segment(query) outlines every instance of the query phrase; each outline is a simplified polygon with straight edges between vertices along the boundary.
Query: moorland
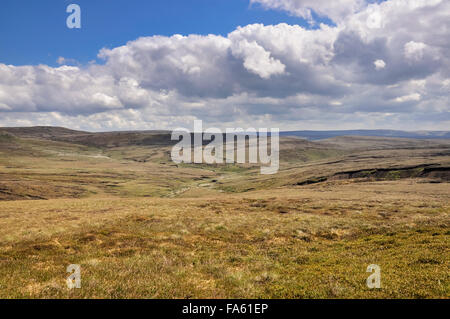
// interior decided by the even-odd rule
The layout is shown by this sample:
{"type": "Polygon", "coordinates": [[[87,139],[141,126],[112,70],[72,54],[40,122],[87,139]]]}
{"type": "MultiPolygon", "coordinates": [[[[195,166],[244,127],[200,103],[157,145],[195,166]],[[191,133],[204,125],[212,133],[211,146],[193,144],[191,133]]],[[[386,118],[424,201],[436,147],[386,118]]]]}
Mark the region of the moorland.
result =
{"type": "Polygon", "coordinates": [[[157,131],[92,133],[54,127],[0,128],[0,298],[448,298],[450,294],[449,262],[450,224],[450,139],[423,139],[363,136],[342,136],[313,140],[286,135],[280,137],[280,171],[273,175],[260,175],[258,166],[247,164],[176,164],[170,160],[171,141],[169,132],[157,131]],[[82,269],[82,289],[68,289],[66,267],[70,264],[80,264],[82,269]],[[370,289],[366,286],[367,268],[372,263],[381,267],[381,289],[370,289]]]}

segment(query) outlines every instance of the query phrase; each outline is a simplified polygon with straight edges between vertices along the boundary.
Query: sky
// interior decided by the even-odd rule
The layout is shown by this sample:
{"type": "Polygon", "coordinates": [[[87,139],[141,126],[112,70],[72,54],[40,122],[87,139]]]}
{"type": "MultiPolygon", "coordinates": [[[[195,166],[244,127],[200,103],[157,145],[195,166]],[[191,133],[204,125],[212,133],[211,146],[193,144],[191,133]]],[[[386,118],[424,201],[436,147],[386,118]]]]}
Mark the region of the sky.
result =
{"type": "Polygon", "coordinates": [[[385,1],[345,0],[189,0],[144,1],[140,0],[2,0],[0,14],[0,126],[53,125],[92,131],[191,128],[195,119],[202,119],[206,127],[276,127],[282,130],[387,129],[420,130],[448,130],[450,121],[450,0],[389,0],[385,1]],[[81,28],[69,29],[66,24],[68,5],[73,3],[81,7],[81,28]]]}

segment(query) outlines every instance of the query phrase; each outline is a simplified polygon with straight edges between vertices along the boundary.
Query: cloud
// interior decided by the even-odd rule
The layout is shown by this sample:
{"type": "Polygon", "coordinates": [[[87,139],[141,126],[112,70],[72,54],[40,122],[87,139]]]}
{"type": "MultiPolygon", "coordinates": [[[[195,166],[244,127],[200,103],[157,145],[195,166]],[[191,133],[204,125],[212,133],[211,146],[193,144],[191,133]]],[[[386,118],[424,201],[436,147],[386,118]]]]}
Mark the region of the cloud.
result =
{"type": "Polygon", "coordinates": [[[427,47],[427,45],[421,42],[410,41],[404,45],[404,54],[407,59],[413,60],[417,61],[422,59],[424,56],[425,51],[427,47]]]}
{"type": "Polygon", "coordinates": [[[374,61],[375,69],[377,70],[384,69],[386,67],[386,63],[383,60],[379,59],[374,61]]]}
{"type": "Polygon", "coordinates": [[[419,101],[421,99],[421,95],[417,93],[414,93],[409,95],[398,97],[395,100],[395,102],[401,103],[411,101],[419,101]]]}
{"type": "Polygon", "coordinates": [[[254,0],[267,8],[287,10],[293,14],[308,18],[308,11],[328,16],[338,23],[334,26],[319,25],[313,29],[283,23],[276,25],[253,24],[237,28],[226,36],[212,35],[181,35],[142,37],[115,48],[101,50],[98,54],[104,64],[70,65],[69,60],[61,57],[59,67],[40,65],[17,66],[0,64],[0,125],[51,124],[94,130],[168,128],[187,126],[197,117],[218,127],[242,123],[256,127],[274,125],[283,129],[376,127],[429,128],[446,127],[450,119],[449,87],[450,79],[450,1],[394,0],[370,4],[359,1],[288,1],[254,0]]]}
{"type": "Polygon", "coordinates": [[[7,105],[3,103],[0,103],[0,111],[2,110],[4,111],[8,111],[12,109],[7,105]]]}
{"type": "Polygon", "coordinates": [[[285,70],[285,65],[278,60],[270,56],[270,52],[267,51],[255,41],[250,42],[246,40],[242,40],[237,43],[233,43],[231,51],[234,56],[242,58],[244,62],[244,67],[249,71],[258,75],[263,79],[269,79],[273,75],[279,74],[283,74],[285,70]]]}
{"type": "Polygon", "coordinates": [[[66,65],[79,66],[81,65],[77,60],[69,58],[65,58],[60,56],[57,60],[56,59],[57,64],[62,65],[66,65]]]}
{"type": "Polygon", "coordinates": [[[287,11],[293,15],[304,18],[312,23],[314,22],[312,11],[318,15],[328,17],[336,22],[341,22],[349,15],[361,10],[365,5],[365,0],[335,0],[331,1],[327,0],[250,0],[250,2],[259,4],[268,9],[275,9],[287,11]]]}

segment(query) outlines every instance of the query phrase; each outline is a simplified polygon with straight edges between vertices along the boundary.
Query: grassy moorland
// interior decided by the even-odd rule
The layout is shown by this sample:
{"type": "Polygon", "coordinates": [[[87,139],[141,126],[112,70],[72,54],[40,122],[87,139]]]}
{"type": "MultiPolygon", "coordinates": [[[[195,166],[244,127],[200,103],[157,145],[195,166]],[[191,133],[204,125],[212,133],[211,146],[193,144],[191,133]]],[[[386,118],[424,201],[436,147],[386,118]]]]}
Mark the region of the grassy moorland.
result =
{"type": "Polygon", "coordinates": [[[341,137],[312,142],[294,138],[281,138],[281,172],[269,176],[259,175],[259,168],[247,165],[176,165],[169,160],[170,145],[164,132],[91,134],[55,128],[0,129],[0,298],[325,298],[448,298],[450,294],[449,248],[450,238],[450,189],[449,185],[450,145],[449,140],[420,140],[360,137],[341,137]],[[70,264],[80,264],[82,268],[82,288],[69,290],[65,284],[66,268],[70,264]],[[369,263],[381,266],[382,289],[368,289],[365,283],[369,263]]]}

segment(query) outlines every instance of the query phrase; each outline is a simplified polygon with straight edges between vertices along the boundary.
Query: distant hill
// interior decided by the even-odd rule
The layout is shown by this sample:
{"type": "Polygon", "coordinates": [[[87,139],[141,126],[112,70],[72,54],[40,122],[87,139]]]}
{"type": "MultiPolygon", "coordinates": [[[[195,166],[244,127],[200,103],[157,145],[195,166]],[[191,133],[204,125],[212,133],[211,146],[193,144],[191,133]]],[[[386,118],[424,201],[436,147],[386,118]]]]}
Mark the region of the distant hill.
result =
{"type": "Polygon", "coordinates": [[[82,134],[86,134],[87,132],[73,130],[61,127],[45,126],[37,126],[33,127],[0,127],[0,131],[6,132],[15,136],[19,137],[40,138],[49,139],[82,134]]]}
{"type": "MultiPolygon", "coordinates": [[[[0,135],[3,140],[16,137],[25,138],[34,138],[73,143],[90,146],[99,147],[116,147],[132,145],[154,145],[167,146],[172,145],[177,142],[171,140],[171,132],[161,130],[133,131],[91,132],[73,130],[61,127],[39,126],[34,127],[0,127],[0,135]]],[[[450,139],[450,132],[446,131],[421,131],[413,132],[390,130],[336,130],[334,131],[299,131],[281,132],[279,136],[286,137],[298,137],[313,141],[316,140],[327,140],[344,136],[361,137],[396,138],[423,139],[450,139]]],[[[338,143],[348,144],[347,140],[338,143]]],[[[363,143],[374,142],[364,140],[363,143]]],[[[329,142],[336,143],[336,141],[328,141],[329,142]]]]}
{"type": "Polygon", "coordinates": [[[390,130],[345,130],[323,131],[313,131],[305,130],[303,131],[296,131],[280,132],[280,136],[293,136],[305,138],[311,140],[318,140],[325,139],[342,136],[363,136],[382,137],[401,138],[424,139],[450,139],[450,131],[416,131],[412,132],[408,131],[390,130]]]}
{"type": "Polygon", "coordinates": [[[106,132],[90,132],[73,130],[60,127],[52,127],[39,126],[35,127],[0,127],[0,133],[7,134],[22,138],[33,138],[73,143],[90,146],[99,147],[116,147],[132,145],[169,145],[173,143],[170,138],[170,132],[166,131],[128,131],[106,132]]]}

